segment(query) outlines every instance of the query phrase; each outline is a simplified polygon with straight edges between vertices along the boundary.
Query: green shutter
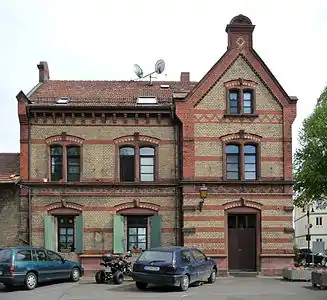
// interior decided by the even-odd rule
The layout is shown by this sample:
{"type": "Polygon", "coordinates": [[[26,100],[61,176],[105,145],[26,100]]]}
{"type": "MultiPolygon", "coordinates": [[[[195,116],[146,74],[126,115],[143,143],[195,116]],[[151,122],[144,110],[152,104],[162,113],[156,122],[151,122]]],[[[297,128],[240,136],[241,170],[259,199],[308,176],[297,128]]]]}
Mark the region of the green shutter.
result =
{"type": "Polygon", "coordinates": [[[150,217],[150,248],[159,247],[161,246],[161,216],[154,216],[150,217]]]}
{"type": "Polygon", "coordinates": [[[113,231],[114,235],[113,244],[113,252],[118,254],[119,253],[124,253],[125,246],[124,243],[124,216],[119,215],[115,215],[117,216],[114,216],[114,226],[113,231]]]}
{"type": "Polygon", "coordinates": [[[75,219],[75,240],[75,252],[78,253],[82,253],[83,251],[83,236],[84,228],[83,221],[83,217],[82,215],[78,215],[75,219]]]}
{"type": "Polygon", "coordinates": [[[44,240],[45,248],[51,250],[55,250],[55,235],[54,217],[52,216],[45,216],[44,221],[44,240]]]}

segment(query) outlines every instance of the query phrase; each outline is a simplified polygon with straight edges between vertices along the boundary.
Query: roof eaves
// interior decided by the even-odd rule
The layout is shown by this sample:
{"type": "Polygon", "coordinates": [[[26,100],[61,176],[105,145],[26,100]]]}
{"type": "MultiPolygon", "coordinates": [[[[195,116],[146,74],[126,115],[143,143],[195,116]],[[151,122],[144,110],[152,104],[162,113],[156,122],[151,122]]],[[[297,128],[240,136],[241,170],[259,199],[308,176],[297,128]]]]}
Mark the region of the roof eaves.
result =
{"type": "Polygon", "coordinates": [[[26,95],[27,98],[30,98],[38,89],[40,87],[43,85],[43,82],[40,82],[32,88],[26,95]]]}

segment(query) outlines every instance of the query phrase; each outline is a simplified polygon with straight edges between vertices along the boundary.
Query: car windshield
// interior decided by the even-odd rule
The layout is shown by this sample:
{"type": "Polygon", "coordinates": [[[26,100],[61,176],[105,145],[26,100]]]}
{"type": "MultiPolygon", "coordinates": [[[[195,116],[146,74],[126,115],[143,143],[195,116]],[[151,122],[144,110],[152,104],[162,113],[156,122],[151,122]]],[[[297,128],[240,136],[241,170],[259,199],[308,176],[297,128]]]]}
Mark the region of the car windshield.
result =
{"type": "Polygon", "coordinates": [[[152,262],[172,262],[173,258],[173,254],[172,252],[164,251],[144,251],[139,258],[139,260],[143,261],[152,262]]]}
{"type": "Polygon", "coordinates": [[[0,263],[10,263],[11,261],[11,255],[12,251],[9,249],[4,249],[0,250],[0,263]]]}

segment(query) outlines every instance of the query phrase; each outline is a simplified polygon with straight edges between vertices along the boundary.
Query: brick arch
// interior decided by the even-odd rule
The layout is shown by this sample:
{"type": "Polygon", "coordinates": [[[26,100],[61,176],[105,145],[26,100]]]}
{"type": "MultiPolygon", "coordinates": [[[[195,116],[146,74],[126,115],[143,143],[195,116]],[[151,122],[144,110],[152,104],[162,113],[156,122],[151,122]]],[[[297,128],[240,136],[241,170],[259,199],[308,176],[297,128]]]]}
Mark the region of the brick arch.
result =
{"type": "Polygon", "coordinates": [[[243,130],[240,130],[239,132],[226,135],[220,137],[221,140],[226,143],[226,142],[236,140],[249,140],[253,141],[257,143],[260,143],[262,139],[262,136],[256,134],[248,133],[243,130]]]}
{"type": "Polygon", "coordinates": [[[257,210],[261,211],[263,206],[262,204],[254,201],[252,201],[246,200],[242,198],[239,200],[228,202],[224,204],[223,205],[225,211],[228,210],[236,208],[248,208],[257,210]]]}
{"type": "Polygon", "coordinates": [[[64,132],[62,132],[62,134],[49,137],[45,140],[46,144],[48,144],[48,145],[57,143],[62,144],[73,144],[82,145],[84,141],[84,139],[76,136],[70,135],[68,135],[64,132]]]}
{"type": "Polygon", "coordinates": [[[159,145],[160,144],[160,140],[156,138],[148,136],[142,135],[135,133],[134,135],[130,135],[121,137],[114,139],[114,143],[119,145],[120,144],[132,143],[139,142],[147,143],[155,145],[159,145]]]}
{"type": "Polygon", "coordinates": [[[136,199],[132,202],[128,202],[124,203],[114,206],[114,208],[117,214],[121,214],[125,213],[134,214],[132,213],[143,214],[141,213],[148,214],[153,214],[151,215],[157,214],[160,208],[160,206],[155,204],[146,202],[142,202],[136,199]]]}
{"type": "Polygon", "coordinates": [[[65,201],[60,201],[62,202],[57,202],[50,204],[46,206],[46,211],[47,209],[48,214],[54,215],[63,214],[70,214],[77,215],[81,214],[83,210],[83,206],[79,204],[73,202],[65,201]]]}

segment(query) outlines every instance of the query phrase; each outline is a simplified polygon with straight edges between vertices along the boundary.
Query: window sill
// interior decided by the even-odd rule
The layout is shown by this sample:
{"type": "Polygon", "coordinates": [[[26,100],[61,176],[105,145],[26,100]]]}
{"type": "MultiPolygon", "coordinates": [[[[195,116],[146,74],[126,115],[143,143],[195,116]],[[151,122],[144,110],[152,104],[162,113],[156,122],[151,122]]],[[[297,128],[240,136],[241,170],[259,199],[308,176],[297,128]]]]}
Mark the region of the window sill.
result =
{"type": "Polygon", "coordinates": [[[226,114],[228,113],[224,114],[224,118],[228,118],[232,117],[237,118],[255,118],[259,117],[259,115],[254,113],[252,114],[226,114]]]}

